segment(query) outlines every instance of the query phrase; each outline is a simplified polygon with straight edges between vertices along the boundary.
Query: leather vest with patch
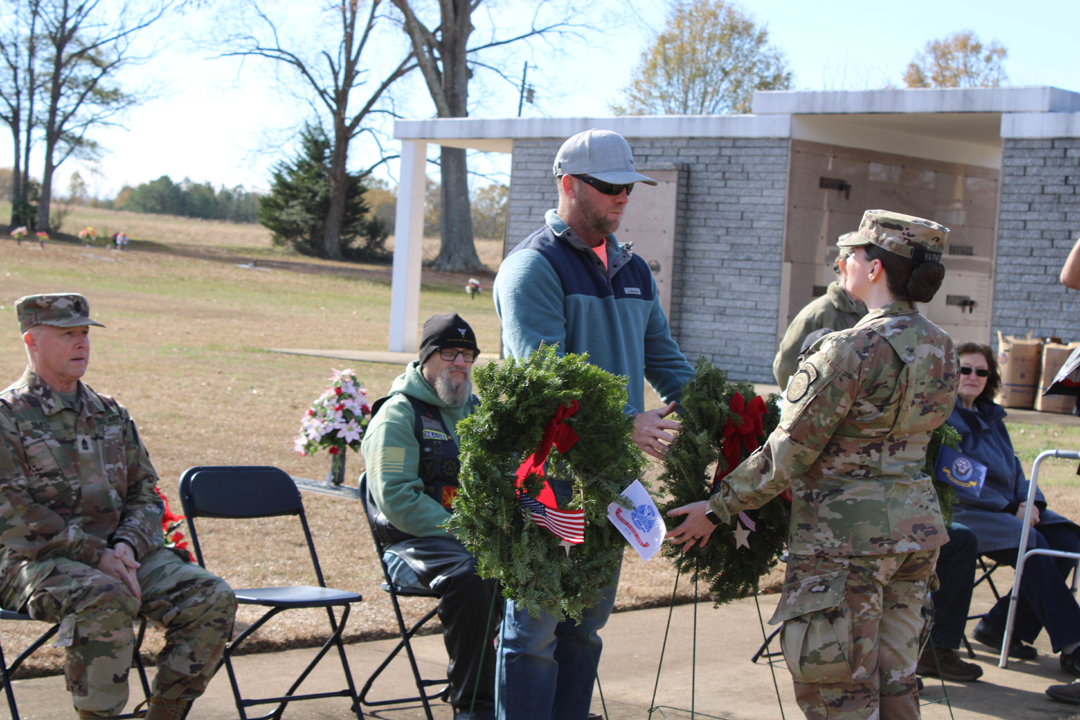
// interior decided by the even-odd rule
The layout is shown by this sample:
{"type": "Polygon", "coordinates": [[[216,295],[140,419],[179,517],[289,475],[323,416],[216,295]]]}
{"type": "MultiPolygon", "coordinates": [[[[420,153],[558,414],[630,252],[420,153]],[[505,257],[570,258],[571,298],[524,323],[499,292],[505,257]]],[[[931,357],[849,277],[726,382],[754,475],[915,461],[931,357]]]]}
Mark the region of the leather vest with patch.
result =
{"type": "MultiPolygon", "coordinates": [[[[458,447],[438,408],[414,397],[402,393],[413,407],[415,420],[414,430],[419,446],[418,474],[424,485],[425,493],[450,511],[453,498],[457,493],[460,464],[458,447]]],[[[369,491],[363,500],[374,528],[383,544],[390,544],[415,537],[396,528],[377,507],[369,491]]],[[[387,396],[376,401],[372,408],[372,418],[378,412],[384,402],[393,396],[387,396]]],[[[474,395],[470,401],[474,404],[479,401],[474,395]]]]}

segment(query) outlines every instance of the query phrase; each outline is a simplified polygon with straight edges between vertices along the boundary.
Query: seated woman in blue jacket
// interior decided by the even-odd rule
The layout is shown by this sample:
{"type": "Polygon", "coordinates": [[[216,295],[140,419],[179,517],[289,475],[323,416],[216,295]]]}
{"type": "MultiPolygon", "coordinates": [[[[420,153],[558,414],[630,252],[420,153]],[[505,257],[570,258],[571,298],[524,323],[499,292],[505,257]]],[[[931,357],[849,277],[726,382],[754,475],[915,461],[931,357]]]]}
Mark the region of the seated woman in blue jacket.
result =
{"type": "MultiPolygon", "coordinates": [[[[1002,382],[994,354],[988,345],[966,343],[957,348],[960,366],[960,388],[954,410],[948,421],[962,435],[961,453],[988,466],[985,484],[978,497],[960,491],[955,508],[955,521],[969,527],[978,538],[980,553],[1015,568],[1029,484],[1005,426],[1006,411],[992,400],[1002,382]]],[[[1045,626],[1063,671],[1080,678],[1080,607],[1065,581],[1074,561],[1038,555],[1026,560],[1009,656],[1033,660],[1037,651],[1029,645],[1045,626]]],[[[1080,553],[1080,528],[1068,519],[1049,510],[1041,489],[1036,496],[1028,545],[1080,553]]],[[[1006,593],[977,626],[972,638],[1000,652],[1010,596],[1006,593]]]]}

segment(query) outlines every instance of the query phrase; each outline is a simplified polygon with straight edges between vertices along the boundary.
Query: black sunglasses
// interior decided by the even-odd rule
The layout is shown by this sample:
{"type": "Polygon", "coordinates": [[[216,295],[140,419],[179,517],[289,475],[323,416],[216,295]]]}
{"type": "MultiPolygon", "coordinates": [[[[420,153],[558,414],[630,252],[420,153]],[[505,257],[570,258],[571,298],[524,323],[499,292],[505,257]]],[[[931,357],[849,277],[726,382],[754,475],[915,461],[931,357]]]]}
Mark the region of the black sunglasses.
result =
{"type": "Polygon", "coordinates": [[[960,374],[965,375],[970,375],[974,371],[977,377],[984,378],[989,376],[989,370],[982,368],[974,369],[970,367],[960,367],[960,374]]]}
{"type": "Polygon", "coordinates": [[[628,197],[631,193],[633,188],[633,183],[625,184],[613,184],[600,180],[588,175],[573,175],[577,178],[604,194],[611,196],[618,196],[624,189],[628,197]]]}

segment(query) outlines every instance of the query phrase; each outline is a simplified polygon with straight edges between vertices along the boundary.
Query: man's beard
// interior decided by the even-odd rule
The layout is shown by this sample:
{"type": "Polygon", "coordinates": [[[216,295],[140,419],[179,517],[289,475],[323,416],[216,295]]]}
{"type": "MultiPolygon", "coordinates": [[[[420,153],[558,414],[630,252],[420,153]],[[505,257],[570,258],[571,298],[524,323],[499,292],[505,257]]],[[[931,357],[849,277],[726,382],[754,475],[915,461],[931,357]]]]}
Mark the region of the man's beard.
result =
{"type": "Polygon", "coordinates": [[[582,213],[585,225],[596,232],[606,236],[615,232],[619,227],[621,218],[613,219],[608,218],[606,214],[599,211],[596,206],[586,202],[582,204],[582,213]]]}
{"type": "Polygon", "coordinates": [[[449,406],[453,407],[462,406],[471,395],[471,381],[468,371],[466,371],[466,378],[460,385],[455,387],[450,380],[450,373],[453,366],[447,366],[440,374],[435,383],[435,389],[439,398],[449,406]]]}

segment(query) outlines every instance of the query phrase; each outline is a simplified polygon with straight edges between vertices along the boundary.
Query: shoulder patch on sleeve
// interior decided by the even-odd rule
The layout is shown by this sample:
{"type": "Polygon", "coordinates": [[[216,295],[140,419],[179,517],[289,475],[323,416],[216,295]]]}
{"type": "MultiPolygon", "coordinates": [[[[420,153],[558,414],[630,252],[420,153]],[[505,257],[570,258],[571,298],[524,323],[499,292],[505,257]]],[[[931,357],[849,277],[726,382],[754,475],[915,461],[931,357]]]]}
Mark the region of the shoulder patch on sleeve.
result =
{"type": "Polygon", "coordinates": [[[788,386],[785,393],[786,397],[789,402],[797,402],[803,398],[818,378],[819,375],[816,367],[810,363],[804,363],[789,382],[788,386]]]}

